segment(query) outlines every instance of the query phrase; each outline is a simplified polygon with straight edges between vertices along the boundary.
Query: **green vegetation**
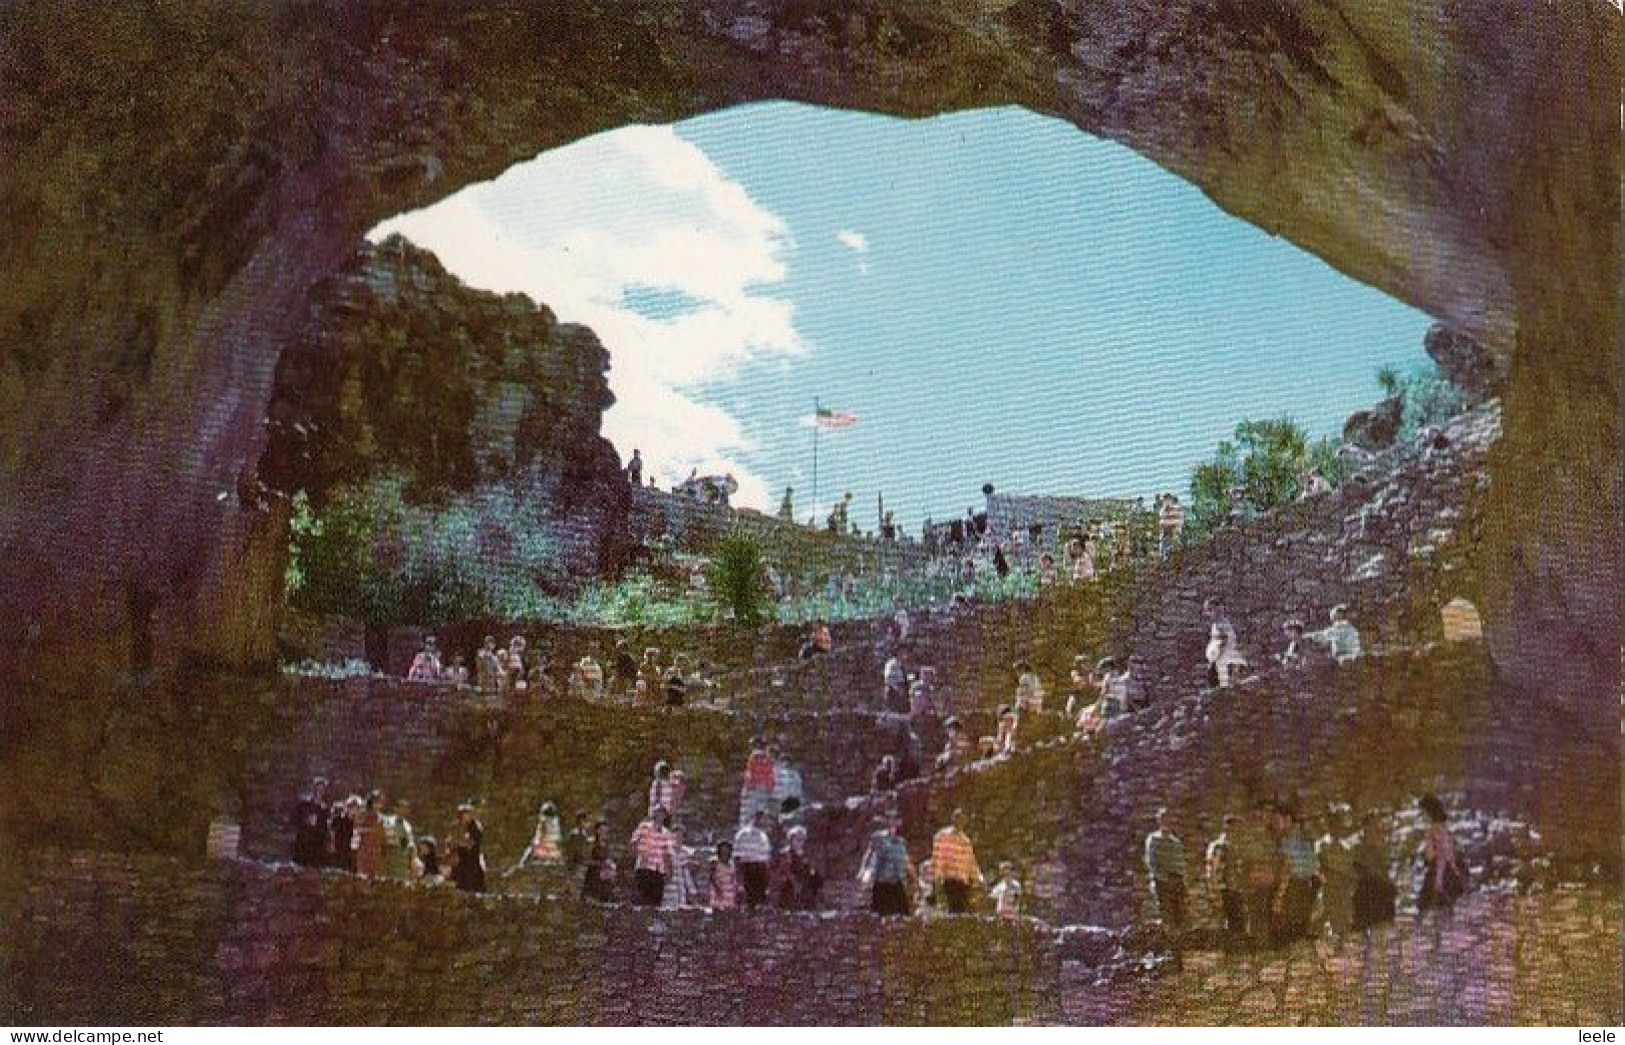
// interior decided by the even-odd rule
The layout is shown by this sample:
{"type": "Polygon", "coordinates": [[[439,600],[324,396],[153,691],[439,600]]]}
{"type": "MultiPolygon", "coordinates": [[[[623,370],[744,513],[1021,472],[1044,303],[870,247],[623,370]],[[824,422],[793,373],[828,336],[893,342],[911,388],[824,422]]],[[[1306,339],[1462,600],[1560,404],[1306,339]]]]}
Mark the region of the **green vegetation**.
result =
{"type": "Polygon", "coordinates": [[[537,500],[505,487],[485,486],[450,496],[443,505],[413,504],[405,500],[405,480],[390,475],[335,490],[321,514],[312,513],[307,499],[296,498],[288,579],[289,604],[307,612],[351,616],[373,624],[412,623],[495,617],[514,619],[556,615],[563,565],[553,521],[537,500]]]}
{"type": "Polygon", "coordinates": [[[1227,520],[1238,505],[1245,511],[1264,512],[1290,502],[1301,494],[1303,473],[1317,470],[1334,485],[1342,479],[1336,443],[1325,437],[1311,443],[1303,429],[1288,418],[1246,421],[1237,426],[1232,440],[1220,441],[1215,457],[1195,467],[1191,482],[1190,525],[1195,535],[1209,532],[1227,520]]]}
{"type": "MultiPolygon", "coordinates": [[[[1250,512],[1264,512],[1295,500],[1302,491],[1301,476],[1315,470],[1334,486],[1343,481],[1345,466],[1337,456],[1338,442],[1326,436],[1311,442],[1306,432],[1289,418],[1244,421],[1238,425],[1232,439],[1221,441],[1214,457],[1197,465],[1191,474],[1190,535],[1200,537],[1223,523],[1237,507],[1250,512]]],[[[1421,364],[1404,374],[1387,366],[1376,371],[1376,383],[1386,398],[1400,400],[1402,410],[1398,441],[1410,440],[1428,426],[1443,424],[1472,405],[1470,395],[1443,377],[1433,365],[1421,364]]]]}
{"type": "Polygon", "coordinates": [[[1470,394],[1446,379],[1432,365],[1422,364],[1403,374],[1384,367],[1377,375],[1378,384],[1386,394],[1402,399],[1403,411],[1399,439],[1405,440],[1413,437],[1430,425],[1441,425],[1471,407],[1475,402],[1470,394]]]}
{"type": "Polygon", "coordinates": [[[746,534],[735,532],[728,535],[718,542],[712,554],[708,572],[709,586],[719,607],[729,612],[736,623],[747,626],[757,626],[768,616],[772,595],[766,575],[767,566],[760,545],[746,534]]]}

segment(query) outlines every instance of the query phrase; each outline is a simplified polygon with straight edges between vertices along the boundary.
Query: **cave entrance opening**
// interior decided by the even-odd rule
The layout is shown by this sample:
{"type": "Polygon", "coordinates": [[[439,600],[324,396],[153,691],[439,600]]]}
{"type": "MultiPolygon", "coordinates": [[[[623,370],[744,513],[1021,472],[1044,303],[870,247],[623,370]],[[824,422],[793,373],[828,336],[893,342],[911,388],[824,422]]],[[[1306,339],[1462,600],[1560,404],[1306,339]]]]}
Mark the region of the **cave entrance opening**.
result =
{"type": "MultiPolygon", "coordinates": [[[[1348,415],[1413,383],[1447,410],[1423,346],[1428,317],[1220,209],[1193,186],[1128,149],[1022,108],[974,110],[916,121],[772,101],[723,110],[670,125],[625,127],[550,150],[425,208],[386,219],[315,297],[304,337],[282,360],[264,476],[294,496],[289,594],[293,608],[356,617],[376,626],[521,619],[695,620],[709,611],[692,595],[720,525],[678,523],[648,502],[721,487],[752,521],[785,514],[811,537],[831,528],[910,541],[994,505],[1049,528],[1048,540],[1108,504],[1146,509],[1175,491],[1199,517],[1221,491],[1192,484],[1244,424],[1292,421],[1293,452],[1328,469],[1348,415]],[[634,449],[639,450],[640,491],[624,478],[634,449]]],[[[818,571],[855,565],[815,555],[818,571]]]]}

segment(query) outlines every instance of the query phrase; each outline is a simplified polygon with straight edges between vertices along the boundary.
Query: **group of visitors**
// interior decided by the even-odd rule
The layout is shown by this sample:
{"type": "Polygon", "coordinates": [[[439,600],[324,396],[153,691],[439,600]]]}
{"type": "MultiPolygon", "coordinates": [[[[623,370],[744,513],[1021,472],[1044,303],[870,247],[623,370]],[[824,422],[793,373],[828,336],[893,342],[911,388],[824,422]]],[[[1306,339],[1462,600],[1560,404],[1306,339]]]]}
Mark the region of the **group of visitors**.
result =
{"type": "MultiPolygon", "coordinates": [[[[1328,657],[1337,664],[1347,663],[1362,656],[1363,648],[1360,633],[1350,619],[1347,605],[1339,604],[1331,609],[1327,628],[1306,633],[1301,618],[1293,617],[1283,623],[1286,646],[1274,659],[1284,668],[1299,668],[1310,662],[1314,645],[1323,646],[1328,657]]],[[[1237,631],[1228,616],[1222,598],[1214,596],[1205,600],[1203,610],[1209,624],[1206,654],[1208,683],[1213,688],[1225,688],[1251,673],[1251,665],[1241,650],[1237,631]]]]}
{"type": "MultiPolygon", "coordinates": [[[[480,692],[507,697],[526,696],[542,700],[564,694],[594,703],[612,700],[639,706],[676,706],[710,700],[717,684],[700,663],[683,652],[666,659],[658,647],[644,648],[640,659],[625,640],[616,641],[607,666],[589,653],[573,663],[561,678],[554,673],[550,649],[542,645],[532,650],[524,636],[516,636],[500,648],[496,636],[486,635],[476,655],[472,683],[480,692]]],[[[436,636],[426,635],[407,673],[411,680],[467,686],[472,680],[460,654],[445,663],[436,636]]]]}
{"type": "Polygon", "coordinates": [[[879,816],[860,863],[858,881],[861,891],[867,893],[869,910],[883,917],[932,914],[939,911],[952,914],[971,913],[977,896],[984,891],[996,915],[1011,919],[1021,914],[1023,887],[1012,863],[1002,861],[996,881],[989,887],[977,859],[975,848],[964,829],[965,814],[956,808],[949,824],[934,834],[929,857],[916,866],[910,857],[901,814],[894,807],[879,816]]]}
{"type": "MultiPolygon", "coordinates": [[[[1382,813],[1371,809],[1356,824],[1349,806],[1335,803],[1315,822],[1290,803],[1260,802],[1251,815],[1225,814],[1221,832],[1207,844],[1202,865],[1209,897],[1229,946],[1263,948],[1328,934],[1337,939],[1392,921],[1399,890],[1392,878],[1390,836],[1382,813]]],[[[1160,809],[1144,847],[1144,862],[1160,924],[1176,940],[1188,926],[1187,854],[1171,810],[1160,809]]],[[[1419,911],[1450,907],[1468,888],[1468,870],[1449,829],[1443,801],[1431,793],[1423,795],[1417,804],[1428,824],[1419,856],[1422,867],[1416,900],[1419,911]]]]}
{"type": "Polygon", "coordinates": [[[329,801],[327,779],[317,777],[296,803],[291,820],[294,863],[307,867],[330,868],[365,876],[437,883],[449,882],[466,891],[484,891],[486,868],[483,850],[483,829],[472,802],[462,804],[442,843],[430,834],[417,834],[407,815],[407,802],[392,802],[379,790],[329,801]]]}

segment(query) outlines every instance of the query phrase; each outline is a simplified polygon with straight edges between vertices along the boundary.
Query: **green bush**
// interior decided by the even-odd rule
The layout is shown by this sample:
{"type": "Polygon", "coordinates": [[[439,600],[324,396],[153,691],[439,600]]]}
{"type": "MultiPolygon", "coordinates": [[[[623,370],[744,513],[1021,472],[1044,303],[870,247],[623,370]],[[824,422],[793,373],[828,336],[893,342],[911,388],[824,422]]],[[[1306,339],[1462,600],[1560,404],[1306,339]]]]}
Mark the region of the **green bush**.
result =
{"type": "Polygon", "coordinates": [[[718,606],[731,614],[735,622],[747,626],[755,626],[767,619],[772,603],[772,596],[765,576],[766,564],[760,544],[747,534],[736,531],[720,539],[713,550],[707,570],[708,583],[718,606]]]}
{"type": "Polygon", "coordinates": [[[453,496],[443,505],[412,505],[404,499],[405,480],[393,475],[334,490],[320,514],[311,511],[307,500],[296,498],[287,582],[291,605],[307,612],[353,616],[372,624],[424,623],[492,617],[514,619],[557,615],[564,567],[553,532],[557,524],[525,490],[489,485],[453,496]]]}
{"type": "Polygon", "coordinates": [[[1333,486],[1342,480],[1343,465],[1337,455],[1337,444],[1325,437],[1312,443],[1302,428],[1288,418],[1244,421],[1237,426],[1233,439],[1220,442],[1215,457],[1193,468],[1189,524],[1196,536],[1212,531],[1229,517],[1233,505],[1231,490],[1240,490],[1245,506],[1256,512],[1264,512],[1297,499],[1301,492],[1300,474],[1317,469],[1333,486]]]}

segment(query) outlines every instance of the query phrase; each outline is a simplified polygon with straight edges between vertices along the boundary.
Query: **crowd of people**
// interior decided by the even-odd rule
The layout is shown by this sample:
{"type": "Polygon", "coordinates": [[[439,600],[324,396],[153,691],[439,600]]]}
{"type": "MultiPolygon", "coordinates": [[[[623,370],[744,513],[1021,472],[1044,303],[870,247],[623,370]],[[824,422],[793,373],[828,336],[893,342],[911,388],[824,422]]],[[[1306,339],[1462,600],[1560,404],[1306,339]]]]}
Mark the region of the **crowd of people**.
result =
{"type": "Polygon", "coordinates": [[[328,780],[317,777],[296,803],[291,818],[293,861],[300,866],[341,870],[364,876],[450,884],[467,891],[480,892],[486,889],[486,866],[483,849],[484,830],[473,803],[463,803],[440,840],[428,833],[418,833],[409,818],[406,801],[392,801],[380,790],[330,799],[328,780]]]}
{"type": "Polygon", "coordinates": [[[428,634],[410,664],[408,679],[473,687],[481,692],[506,698],[526,697],[543,701],[564,694],[598,704],[608,701],[642,706],[677,706],[711,700],[717,689],[715,674],[697,659],[678,652],[667,659],[658,647],[647,647],[636,656],[626,640],[618,640],[604,663],[589,653],[570,664],[562,675],[555,671],[550,650],[545,645],[532,650],[524,636],[516,636],[500,648],[495,635],[487,635],[475,655],[472,676],[460,653],[445,661],[436,637],[428,634]]]}
{"type": "MultiPolygon", "coordinates": [[[[1378,810],[1369,810],[1357,821],[1347,804],[1333,804],[1317,819],[1291,804],[1264,800],[1249,815],[1225,814],[1221,832],[1208,843],[1197,863],[1226,945],[1238,948],[1265,948],[1326,935],[1340,939],[1393,921],[1399,890],[1392,876],[1392,843],[1386,817],[1378,810]]],[[[1172,811],[1161,809],[1144,845],[1144,864],[1159,923],[1176,947],[1189,925],[1189,859],[1172,811]]],[[[1423,912],[1451,907],[1468,889],[1469,871],[1450,829],[1444,802],[1429,792],[1417,804],[1427,823],[1419,857],[1416,907],[1423,912]]]]}

